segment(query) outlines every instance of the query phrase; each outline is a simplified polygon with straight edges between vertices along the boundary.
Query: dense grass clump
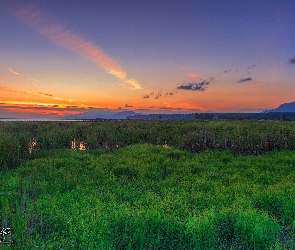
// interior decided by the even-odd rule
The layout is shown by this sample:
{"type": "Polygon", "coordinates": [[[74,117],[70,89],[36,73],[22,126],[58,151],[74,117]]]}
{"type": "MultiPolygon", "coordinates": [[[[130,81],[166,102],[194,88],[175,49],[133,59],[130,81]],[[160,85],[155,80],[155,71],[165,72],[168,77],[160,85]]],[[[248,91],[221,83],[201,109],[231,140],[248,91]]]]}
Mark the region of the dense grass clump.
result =
{"type": "Polygon", "coordinates": [[[67,121],[61,122],[0,122],[0,135],[1,139],[0,144],[0,169],[12,169],[18,167],[22,160],[33,159],[37,151],[64,149],[70,149],[74,139],[77,147],[82,143],[89,150],[106,149],[112,150],[133,144],[144,143],[155,145],[164,145],[196,153],[208,150],[229,150],[237,155],[241,154],[245,155],[256,154],[256,155],[276,150],[295,150],[295,122],[270,122],[248,121],[131,121],[125,120],[123,121],[85,122],[71,122],[67,121]]]}
{"type": "Polygon", "coordinates": [[[0,177],[1,184],[0,193],[0,214],[3,226],[10,227],[17,249],[295,249],[295,154],[291,151],[276,151],[260,155],[239,156],[229,151],[207,151],[197,154],[177,149],[145,144],[136,144],[113,151],[95,150],[82,151],[68,150],[44,151],[18,168],[3,172],[0,177]]]}

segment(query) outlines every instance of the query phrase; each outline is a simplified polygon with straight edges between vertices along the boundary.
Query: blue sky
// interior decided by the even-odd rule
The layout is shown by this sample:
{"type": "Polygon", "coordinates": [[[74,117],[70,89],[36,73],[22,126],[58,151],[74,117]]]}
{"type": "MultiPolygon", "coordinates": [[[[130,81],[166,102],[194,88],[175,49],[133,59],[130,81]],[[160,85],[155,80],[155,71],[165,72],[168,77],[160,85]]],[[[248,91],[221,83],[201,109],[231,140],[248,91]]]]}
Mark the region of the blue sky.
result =
{"type": "Polygon", "coordinates": [[[51,116],[60,117],[72,114],[105,110],[115,111],[128,110],[165,113],[172,112],[205,112],[209,111],[224,112],[256,112],[277,107],[282,103],[294,101],[295,59],[295,28],[295,1],[143,1],[36,1],[3,1],[0,5],[0,30],[1,34],[0,47],[0,117],[47,117],[51,116]]]}

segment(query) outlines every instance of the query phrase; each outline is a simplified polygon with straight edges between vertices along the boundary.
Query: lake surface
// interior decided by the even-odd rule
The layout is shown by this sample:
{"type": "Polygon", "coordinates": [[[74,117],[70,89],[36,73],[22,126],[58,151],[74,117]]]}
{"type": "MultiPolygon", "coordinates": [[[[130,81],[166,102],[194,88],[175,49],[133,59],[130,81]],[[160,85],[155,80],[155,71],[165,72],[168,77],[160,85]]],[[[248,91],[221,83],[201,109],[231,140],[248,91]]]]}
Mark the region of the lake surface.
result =
{"type": "Polygon", "coordinates": [[[58,122],[71,121],[71,122],[74,121],[82,121],[80,120],[61,119],[31,119],[15,118],[0,118],[0,122],[14,122],[12,121],[19,122],[25,122],[34,121],[38,121],[42,122],[47,121],[53,122],[54,121],[58,122]]]}

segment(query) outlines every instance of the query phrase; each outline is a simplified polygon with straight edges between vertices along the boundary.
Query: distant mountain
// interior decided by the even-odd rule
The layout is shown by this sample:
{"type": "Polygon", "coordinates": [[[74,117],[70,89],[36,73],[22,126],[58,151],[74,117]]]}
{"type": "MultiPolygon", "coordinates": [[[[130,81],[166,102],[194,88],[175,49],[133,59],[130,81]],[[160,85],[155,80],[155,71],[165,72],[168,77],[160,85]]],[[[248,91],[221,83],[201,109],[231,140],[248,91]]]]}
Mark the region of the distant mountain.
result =
{"type": "Polygon", "coordinates": [[[268,112],[295,112],[295,102],[289,102],[291,103],[286,103],[282,104],[277,108],[276,109],[268,110],[264,111],[267,113],[268,112]]]}
{"type": "Polygon", "coordinates": [[[105,113],[95,112],[86,112],[82,114],[76,115],[70,115],[65,118],[68,119],[126,119],[128,115],[129,116],[138,115],[141,113],[136,113],[133,111],[124,111],[116,113],[110,113],[110,111],[107,112],[109,113],[103,112],[105,113]]]}

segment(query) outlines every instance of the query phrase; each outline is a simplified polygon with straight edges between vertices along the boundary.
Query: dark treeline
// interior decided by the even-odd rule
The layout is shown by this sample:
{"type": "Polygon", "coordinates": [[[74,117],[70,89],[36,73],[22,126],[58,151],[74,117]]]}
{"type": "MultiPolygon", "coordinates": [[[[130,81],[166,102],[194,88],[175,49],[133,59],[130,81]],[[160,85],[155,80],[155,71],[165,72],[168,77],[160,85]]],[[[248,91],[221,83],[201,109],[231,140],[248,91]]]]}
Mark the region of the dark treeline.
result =
{"type": "Polygon", "coordinates": [[[266,112],[262,113],[202,113],[180,114],[144,114],[128,116],[127,119],[136,120],[195,120],[193,119],[200,120],[264,120],[279,121],[277,120],[284,121],[295,121],[295,112],[266,112]]]}
{"type": "Polygon", "coordinates": [[[127,121],[114,121],[94,122],[72,122],[68,121],[62,122],[0,122],[0,134],[1,138],[0,143],[0,169],[8,169],[18,167],[22,160],[33,158],[35,154],[43,151],[61,149],[70,149],[72,145],[72,141],[75,139],[77,145],[82,141],[87,149],[106,149],[111,150],[133,144],[140,143],[146,143],[154,145],[165,145],[194,152],[199,152],[209,150],[229,150],[238,154],[261,154],[269,151],[286,149],[295,150],[295,122],[290,122],[226,121],[127,121]]]}
{"type": "MultiPolygon", "coordinates": [[[[286,121],[294,121],[295,119],[295,112],[266,112],[262,113],[216,113],[214,117],[215,118],[219,120],[259,120],[286,121]]],[[[197,119],[196,116],[195,119],[197,119]]]]}

